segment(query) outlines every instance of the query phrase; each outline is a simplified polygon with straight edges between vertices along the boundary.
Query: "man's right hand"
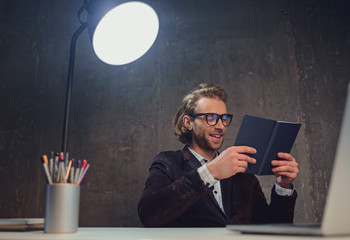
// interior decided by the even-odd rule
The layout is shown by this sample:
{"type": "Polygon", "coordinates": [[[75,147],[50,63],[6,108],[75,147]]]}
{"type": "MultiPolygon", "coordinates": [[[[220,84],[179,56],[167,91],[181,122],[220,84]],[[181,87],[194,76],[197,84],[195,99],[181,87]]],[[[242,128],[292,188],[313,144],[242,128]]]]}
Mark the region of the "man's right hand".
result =
{"type": "Polygon", "coordinates": [[[228,178],[240,172],[245,172],[248,166],[248,163],[255,164],[257,160],[245,154],[256,154],[256,149],[246,146],[234,146],[229,148],[224,151],[217,157],[207,164],[207,168],[215,179],[219,180],[223,179],[228,178]]]}

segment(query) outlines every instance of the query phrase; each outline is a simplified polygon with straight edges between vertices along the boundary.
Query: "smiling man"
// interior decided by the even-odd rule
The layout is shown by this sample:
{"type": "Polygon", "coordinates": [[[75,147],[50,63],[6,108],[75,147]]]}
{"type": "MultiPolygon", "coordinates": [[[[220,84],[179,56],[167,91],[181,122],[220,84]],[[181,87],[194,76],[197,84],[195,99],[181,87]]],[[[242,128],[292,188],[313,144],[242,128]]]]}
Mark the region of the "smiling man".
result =
{"type": "Polygon", "coordinates": [[[249,162],[253,164],[257,161],[248,155],[256,153],[255,149],[248,146],[236,146],[230,147],[220,153],[218,151],[223,143],[227,128],[231,124],[232,114],[228,114],[226,107],[227,96],[224,90],[214,85],[201,84],[184,98],[173,121],[175,134],[179,136],[179,140],[186,145],[182,150],[161,152],[153,160],[139,204],[138,209],[139,218],[145,227],[223,227],[228,224],[244,224],[281,222],[279,223],[293,222],[294,208],[297,195],[292,184],[299,171],[297,162],[291,154],[285,153],[279,153],[280,161],[272,161],[273,171],[276,176],[276,181],[271,192],[271,201],[268,205],[257,178],[252,174],[245,173],[249,162]]]}

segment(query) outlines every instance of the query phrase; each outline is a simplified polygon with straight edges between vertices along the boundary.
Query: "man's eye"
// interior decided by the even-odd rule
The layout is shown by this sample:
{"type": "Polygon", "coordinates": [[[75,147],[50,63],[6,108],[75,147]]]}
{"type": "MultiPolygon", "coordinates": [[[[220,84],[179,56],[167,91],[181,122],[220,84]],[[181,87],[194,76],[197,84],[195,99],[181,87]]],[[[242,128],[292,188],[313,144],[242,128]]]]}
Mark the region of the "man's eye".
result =
{"type": "Polygon", "coordinates": [[[212,121],[216,119],[216,115],[211,115],[213,114],[207,116],[208,120],[212,121]]]}

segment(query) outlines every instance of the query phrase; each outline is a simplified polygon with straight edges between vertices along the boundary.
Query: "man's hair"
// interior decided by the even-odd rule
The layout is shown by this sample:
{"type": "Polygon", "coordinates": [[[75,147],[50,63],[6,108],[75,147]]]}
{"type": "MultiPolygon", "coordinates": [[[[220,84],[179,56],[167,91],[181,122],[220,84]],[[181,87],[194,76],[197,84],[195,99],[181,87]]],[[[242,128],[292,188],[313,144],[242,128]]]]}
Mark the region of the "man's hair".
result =
{"type": "Polygon", "coordinates": [[[221,87],[214,85],[205,84],[201,84],[183,98],[183,99],[173,120],[173,123],[175,134],[179,136],[179,140],[183,143],[188,145],[191,143],[192,137],[191,132],[183,124],[183,118],[185,115],[189,115],[193,114],[198,100],[203,97],[210,98],[217,98],[221,100],[226,104],[227,99],[227,95],[225,91],[221,87]]]}

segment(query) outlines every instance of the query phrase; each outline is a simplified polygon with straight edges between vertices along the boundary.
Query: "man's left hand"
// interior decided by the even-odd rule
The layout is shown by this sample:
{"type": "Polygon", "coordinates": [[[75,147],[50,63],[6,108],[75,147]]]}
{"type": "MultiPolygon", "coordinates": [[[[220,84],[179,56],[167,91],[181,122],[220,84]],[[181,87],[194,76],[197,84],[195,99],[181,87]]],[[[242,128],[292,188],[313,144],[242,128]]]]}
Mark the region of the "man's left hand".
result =
{"type": "Polygon", "coordinates": [[[274,173],[277,179],[277,182],[280,186],[285,188],[289,188],[290,184],[294,181],[297,176],[298,172],[299,174],[298,164],[295,159],[291,154],[287,153],[278,153],[278,157],[282,159],[283,160],[275,160],[271,161],[271,163],[274,167],[272,169],[273,173],[274,173]]]}

